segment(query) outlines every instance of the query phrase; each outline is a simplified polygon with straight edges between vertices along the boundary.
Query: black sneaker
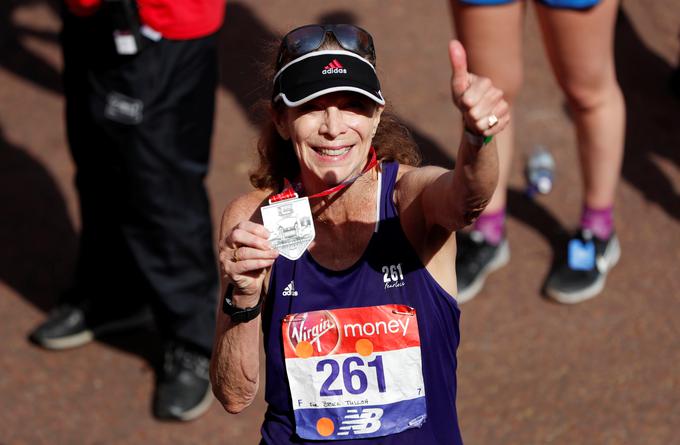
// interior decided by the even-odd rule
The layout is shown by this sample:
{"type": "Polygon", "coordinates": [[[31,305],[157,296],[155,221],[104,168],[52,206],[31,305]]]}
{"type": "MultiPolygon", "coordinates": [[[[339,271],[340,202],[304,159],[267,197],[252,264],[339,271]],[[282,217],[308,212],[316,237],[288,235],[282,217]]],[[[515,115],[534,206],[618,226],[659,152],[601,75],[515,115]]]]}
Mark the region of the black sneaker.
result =
{"type": "Polygon", "coordinates": [[[497,245],[489,244],[484,238],[482,233],[478,231],[473,231],[469,233],[459,233],[457,239],[458,248],[456,262],[456,271],[458,292],[457,302],[461,304],[471,299],[480,292],[488,274],[504,266],[509,262],[510,256],[508,244],[505,238],[497,245]]]}
{"type": "Polygon", "coordinates": [[[566,256],[551,272],[546,284],[546,294],[556,301],[566,304],[575,304],[594,297],[601,292],[604,287],[607,273],[618,261],[620,257],[620,247],[617,237],[613,233],[608,240],[603,240],[596,237],[588,230],[580,230],[568,243],[566,256]]]}
{"type": "Polygon", "coordinates": [[[154,399],[153,411],[155,416],[160,419],[167,420],[187,421],[195,419],[207,411],[211,404],[213,399],[209,378],[209,357],[199,353],[184,345],[176,342],[171,342],[165,345],[163,366],[159,376],[154,399]]]}
{"type": "Polygon", "coordinates": [[[46,320],[29,334],[29,339],[36,344],[47,349],[58,350],[74,348],[87,344],[97,337],[102,335],[125,331],[148,325],[152,322],[152,315],[148,309],[141,310],[123,318],[112,320],[107,320],[100,316],[96,316],[89,311],[79,307],[70,305],[60,305],[51,312],[46,320]]]}

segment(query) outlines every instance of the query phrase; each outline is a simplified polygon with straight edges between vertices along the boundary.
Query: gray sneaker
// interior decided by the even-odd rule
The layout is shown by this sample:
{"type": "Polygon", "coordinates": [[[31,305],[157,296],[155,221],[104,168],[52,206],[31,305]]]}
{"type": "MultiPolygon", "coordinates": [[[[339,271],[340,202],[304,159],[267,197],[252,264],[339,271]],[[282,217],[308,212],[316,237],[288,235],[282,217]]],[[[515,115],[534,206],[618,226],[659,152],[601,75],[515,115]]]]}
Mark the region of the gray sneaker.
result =
{"type": "Polygon", "coordinates": [[[63,304],[58,306],[49,314],[47,319],[33,330],[29,335],[29,339],[36,344],[46,349],[61,350],[82,346],[92,341],[97,337],[131,330],[147,326],[151,326],[153,319],[152,315],[148,308],[144,308],[120,318],[111,318],[104,314],[73,305],[63,304]]]}

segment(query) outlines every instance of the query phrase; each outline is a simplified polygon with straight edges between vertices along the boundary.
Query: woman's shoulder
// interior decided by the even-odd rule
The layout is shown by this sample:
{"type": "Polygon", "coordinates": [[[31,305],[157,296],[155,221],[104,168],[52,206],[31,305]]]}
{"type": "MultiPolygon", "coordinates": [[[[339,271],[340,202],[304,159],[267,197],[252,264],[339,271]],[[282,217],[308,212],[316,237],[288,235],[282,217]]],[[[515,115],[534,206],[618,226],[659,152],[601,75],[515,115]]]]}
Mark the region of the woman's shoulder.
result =
{"type": "Polygon", "coordinates": [[[407,173],[418,169],[418,167],[406,164],[398,163],[397,180],[399,180],[403,175],[407,173]]]}

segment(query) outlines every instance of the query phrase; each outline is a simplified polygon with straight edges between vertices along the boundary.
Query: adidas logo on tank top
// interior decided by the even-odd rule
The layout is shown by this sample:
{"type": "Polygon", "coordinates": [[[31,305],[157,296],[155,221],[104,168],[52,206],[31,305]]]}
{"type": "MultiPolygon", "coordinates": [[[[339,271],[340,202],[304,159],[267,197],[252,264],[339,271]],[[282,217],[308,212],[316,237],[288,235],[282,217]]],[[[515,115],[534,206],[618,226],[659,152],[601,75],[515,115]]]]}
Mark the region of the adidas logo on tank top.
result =
{"type": "Polygon", "coordinates": [[[296,296],[299,294],[298,293],[295,289],[294,281],[291,281],[284,289],[282,292],[282,296],[296,296]]]}

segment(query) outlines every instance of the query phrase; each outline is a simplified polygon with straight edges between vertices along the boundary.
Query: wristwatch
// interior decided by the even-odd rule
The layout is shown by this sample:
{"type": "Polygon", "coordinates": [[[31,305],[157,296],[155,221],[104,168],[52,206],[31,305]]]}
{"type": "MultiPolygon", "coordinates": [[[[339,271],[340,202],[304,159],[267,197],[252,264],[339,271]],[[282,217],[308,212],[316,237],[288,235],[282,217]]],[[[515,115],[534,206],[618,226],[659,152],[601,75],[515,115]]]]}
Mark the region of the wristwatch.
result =
{"type": "Polygon", "coordinates": [[[261,312],[264,294],[261,295],[259,300],[255,306],[247,308],[240,308],[234,305],[232,298],[234,290],[233,284],[229,284],[225,292],[223,300],[222,309],[223,313],[229,315],[233,323],[241,323],[250,321],[257,317],[261,312]]]}

